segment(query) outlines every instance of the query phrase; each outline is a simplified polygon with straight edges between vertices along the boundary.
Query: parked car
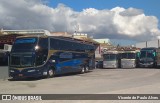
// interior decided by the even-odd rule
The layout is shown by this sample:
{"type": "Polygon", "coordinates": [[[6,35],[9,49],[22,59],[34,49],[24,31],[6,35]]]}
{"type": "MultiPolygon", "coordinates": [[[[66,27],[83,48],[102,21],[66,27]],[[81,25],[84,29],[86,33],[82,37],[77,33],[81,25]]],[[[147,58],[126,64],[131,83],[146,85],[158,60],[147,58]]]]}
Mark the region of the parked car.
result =
{"type": "Polygon", "coordinates": [[[96,68],[103,68],[103,61],[96,61],[96,68]]]}

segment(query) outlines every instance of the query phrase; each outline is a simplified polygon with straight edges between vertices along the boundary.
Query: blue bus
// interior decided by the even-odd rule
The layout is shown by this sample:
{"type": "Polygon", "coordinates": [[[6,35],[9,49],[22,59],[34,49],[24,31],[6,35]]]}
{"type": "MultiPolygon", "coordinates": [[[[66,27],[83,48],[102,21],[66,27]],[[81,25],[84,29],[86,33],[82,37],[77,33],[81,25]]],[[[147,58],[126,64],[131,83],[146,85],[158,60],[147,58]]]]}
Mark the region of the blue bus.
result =
{"type": "Polygon", "coordinates": [[[75,72],[79,72],[83,73],[87,72],[95,67],[95,51],[96,47],[94,43],[89,42],[76,39],[69,37],[46,36],[46,35],[39,36],[35,36],[31,35],[33,36],[24,36],[16,38],[11,51],[10,53],[9,62],[9,76],[13,78],[17,78],[36,77],[52,77],[56,75],[61,74],[75,72]]]}
{"type": "Polygon", "coordinates": [[[141,67],[156,67],[157,65],[157,55],[156,51],[157,53],[157,48],[151,47],[149,48],[142,48],[140,51],[139,65],[141,67]]]}

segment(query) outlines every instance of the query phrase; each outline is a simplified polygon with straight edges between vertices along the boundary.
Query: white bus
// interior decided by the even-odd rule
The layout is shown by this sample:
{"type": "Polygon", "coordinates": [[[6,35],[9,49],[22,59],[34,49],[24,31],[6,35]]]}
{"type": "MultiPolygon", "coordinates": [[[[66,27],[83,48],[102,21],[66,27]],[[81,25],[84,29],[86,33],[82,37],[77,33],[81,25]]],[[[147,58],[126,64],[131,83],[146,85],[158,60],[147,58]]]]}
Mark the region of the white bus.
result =
{"type": "Polygon", "coordinates": [[[121,68],[133,68],[137,67],[138,58],[138,54],[136,54],[140,52],[136,51],[123,51],[121,54],[121,68]]]}
{"type": "Polygon", "coordinates": [[[104,51],[103,58],[103,68],[118,68],[120,63],[120,60],[118,51],[106,51],[105,53],[104,51]]]}

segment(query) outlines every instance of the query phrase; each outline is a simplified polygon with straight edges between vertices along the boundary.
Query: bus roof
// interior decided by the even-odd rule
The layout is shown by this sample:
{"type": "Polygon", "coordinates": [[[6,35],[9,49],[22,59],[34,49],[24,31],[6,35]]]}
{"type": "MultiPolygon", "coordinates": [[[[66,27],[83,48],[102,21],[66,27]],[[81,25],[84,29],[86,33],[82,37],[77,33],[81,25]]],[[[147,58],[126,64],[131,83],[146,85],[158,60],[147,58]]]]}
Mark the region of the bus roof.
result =
{"type": "Polygon", "coordinates": [[[1,35],[5,35],[16,34],[27,35],[25,34],[38,35],[51,35],[49,31],[41,29],[33,29],[31,30],[1,30],[1,35]]]}
{"type": "Polygon", "coordinates": [[[22,35],[24,36],[20,36],[16,38],[21,38],[34,37],[45,38],[45,37],[58,39],[71,41],[74,42],[75,42],[86,44],[93,45],[97,45],[99,44],[91,41],[90,41],[78,39],[71,37],[58,36],[54,36],[40,35],[39,36],[33,35],[22,35]]]}
{"type": "Polygon", "coordinates": [[[49,31],[42,29],[33,29],[31,30],[0,30],[0,34],[3,36],[8,35],[8,37],[11,35],[16,35],[17,38],[26,37],[52,37],[61,39],[66,40],[70,40],[75,41],[81,43],[88,44],[92,44],[96,46],[97,46],[100,44],[92,39],[88,38],[83,39],[79,39],[71,37],[60,36],[56,36],[52,35],[49,31]]]}
{"type": "MultiPolygon", "coordinates": [[[[82,43],[92,44],[95,45],[99,45],[99,43],[89,38],[87,39],[79,39],[71,37],[58,36],[55,37],[54,35],[55,38],[58,37],[58,38],[67,40],[76,41],[82,43]]],[[[49,36],[52,37],[54,36],[49,36]]]]}
{"type": "Polygon", "coordinates": [[[106,51],[102,54],[118,54],[120,52],[118,51],[106,51]]]}
{"type": "Polygon", "coordinates": [[[137,53],[139,51],[122,51],[122,53],[137,53]]]}
{"type": "Polygon", "coordinates": [[[143,48],[140,50],[154,50],[159,49],[154,47],[150,47],[148,48],[143,48]]]}

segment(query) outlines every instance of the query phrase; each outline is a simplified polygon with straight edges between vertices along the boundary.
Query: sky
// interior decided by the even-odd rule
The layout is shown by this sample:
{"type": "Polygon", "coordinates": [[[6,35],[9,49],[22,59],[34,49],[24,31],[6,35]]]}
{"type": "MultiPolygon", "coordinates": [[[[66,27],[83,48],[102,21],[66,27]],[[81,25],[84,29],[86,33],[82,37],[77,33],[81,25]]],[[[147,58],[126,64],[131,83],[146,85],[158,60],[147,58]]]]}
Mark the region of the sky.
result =
{"type": "Polygon", "coordinates": [[[160,16],[160,0],[84,0],[27,0],[0,0],[0,28],[7,29],[46,29],[53,32],[67,32],[74,33],[75,31],[83,33],[87,33],[90,37],[97,38],[107,38],[117,40],[121,40],[119,41],[125,40],[125,44],[142,41],[151,40],[157,39],[160,35],[160,22],[159,24],[160,16]]]}
{"type": "Polygon", "coordinates": [[[81,1],[83,0],[75,0],[75,2],[72,1],[74,0],[49,0],[48,3],[48,5],[52,7],[56,7],[58,5],[56,4],[62,3],[70,7],[76,11],[81,11],[86,8],[95,8],[100,10],[105,9],[111,9],[118,6],[120,7],[129,8],[131,7],[141,9],[143,10],[145,14],[149,15],[153,15],[158,17],[159,19],[160,17],[160,13],[158,13],[160,8],[159,3],[160,5],[160,1],[158,0],[87,0],[84,2],[81,1]]]}

